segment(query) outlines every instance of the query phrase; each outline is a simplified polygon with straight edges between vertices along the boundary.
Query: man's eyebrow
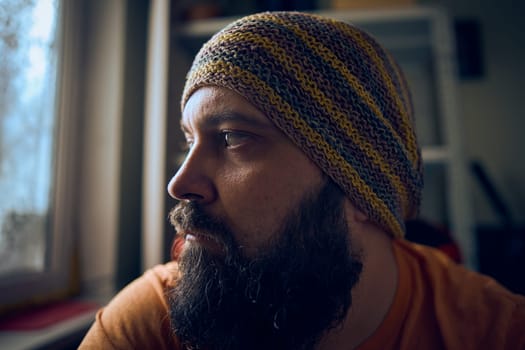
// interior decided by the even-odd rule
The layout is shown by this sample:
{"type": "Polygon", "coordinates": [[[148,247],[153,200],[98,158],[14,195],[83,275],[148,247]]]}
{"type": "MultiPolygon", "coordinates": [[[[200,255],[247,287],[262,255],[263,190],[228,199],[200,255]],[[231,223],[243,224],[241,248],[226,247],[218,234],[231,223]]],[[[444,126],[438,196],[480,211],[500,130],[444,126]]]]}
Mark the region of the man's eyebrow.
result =
{"type": "MultiPolygon", "coordinates": [[[[268,119],[262,120],[260,118],[237,112],[222,112],[209,115],[203,118],[202,125],[206,128],[211,128],[216,127],[224,123],[228,122],[232,122],[239,123],[260,128],[265,128],[272,127],[272,123],[268,119]]],[[[188,131],[181,118],[181,128],[184,132],[188,131]]]]}

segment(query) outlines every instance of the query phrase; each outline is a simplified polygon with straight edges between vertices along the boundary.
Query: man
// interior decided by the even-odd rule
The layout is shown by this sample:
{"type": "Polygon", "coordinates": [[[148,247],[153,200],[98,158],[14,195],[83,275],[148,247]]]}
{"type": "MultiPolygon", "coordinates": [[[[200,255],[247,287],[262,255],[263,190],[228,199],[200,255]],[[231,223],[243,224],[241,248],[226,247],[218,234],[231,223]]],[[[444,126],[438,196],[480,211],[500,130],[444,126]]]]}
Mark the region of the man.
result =
{"type": "Polygon", "coordinates": [[[508,292],[494,281],[458,266],[436,250],[403,241],[404,221],[417,216],[422,186],[422,162],[413,126],[413,113],[407,85],[399,68],[390,55],[367,34],[350,25],[316,16],[291,12],[257,14],[240,19],[214,36],[199,52],[188,75],[182,99],[182,127],[189,147],[186,159],[167,187],[170,195],[181,201],[169,215],[179,238],[184,240],[179,257],[168,264],[155,267],[123,290],[99,315],[80,348],[201,349],[512,349],[525,348],[525,298],[508,292]]]}

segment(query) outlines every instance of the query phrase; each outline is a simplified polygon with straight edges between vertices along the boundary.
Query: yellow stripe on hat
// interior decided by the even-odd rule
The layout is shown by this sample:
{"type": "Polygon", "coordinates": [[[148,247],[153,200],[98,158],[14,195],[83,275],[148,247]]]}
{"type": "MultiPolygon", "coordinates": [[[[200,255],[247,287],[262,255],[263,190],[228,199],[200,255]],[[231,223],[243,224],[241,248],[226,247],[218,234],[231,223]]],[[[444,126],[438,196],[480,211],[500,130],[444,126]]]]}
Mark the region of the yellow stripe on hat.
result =
{"type": "Polygon", "coordinates": [[[403,76],[398,65],[395,61],[391,54],[387,52],[385,52],[386,55],[390,64],[393,68],[394,73],[398,82],[403,85],[401,87],[401,93],[402,91],[403,98],[406,102],[408,108],[410,108],[409,112],[410,113],[408,114],[413,116],[414,111],[412,110],[412,106],[410,103],[411,99],[408,93],[409,89],[403,76]]]}
{"type": "MultiPolygon", "coordinates": [[[[331,24],[344,33],[352,37],[356,43],[362,47],[379,70],[382,77],[392,97],[397,96],[394,100],[397,108],[401,116],[401,124],[405,134],[410,138],[412,128],[409,124],[410,119],[408,116],[408,112],[404,107],[392,81],[391,77],[386,70],[383,60],[379,56],[375,49],[360,31],[342,22],[334,21],[330,21],[331,24]]],[[[410,140],[411,141],[406,143],[409,152],[408,155],[414,169],[417,169],[417,164],[418,154],[416,144],[410,140]]]]}
{"type": "Polygon", "coordinates": [[[382,112],[375,102],[372,96],[354,75],[349,71],[347,66],[328,48],[314,37],[310,35],[296,24],[287,22],[279,17],[270,15],[272,22],[279,24],[293,31],[296,35],[300,37],[307,46],[318,55],[323,58],[324,61],[328,63],[336,70],[342,74],[354,89],[354,90],[361,98],[388,129],[396,140],[401,148],[406,152],[404,143],[397,131],[392,127],[391,122],[384,117],[382,112]]]}
{"type": "MultiPolygon", "coordinates": [[[[393,58],[390,53],[386,52],[387,57],[392,67],[397,80],[402,85],[401,89],[404,99],[407,103],[407,107],[410,108],[410,115],[414,116],[413,106],[410,102],[411,100],[409,94],[409,88],[405,79],[403,75],[400,71],[400,68],[393,58]]],[[[406,144],[408,144],[411,149],[415,149],[416,153],[418,149],[417,142],[414,128],[412,126],[406,136],[406,144]]],[[[409,120],[408,123],[414,123],[414,120],[409,120]]],[[[414,164],[414,168],[417,169],[417,164],[414,164]]],[[[418,154],[417,159],[420,159],[420,156],[418,154]]]]}

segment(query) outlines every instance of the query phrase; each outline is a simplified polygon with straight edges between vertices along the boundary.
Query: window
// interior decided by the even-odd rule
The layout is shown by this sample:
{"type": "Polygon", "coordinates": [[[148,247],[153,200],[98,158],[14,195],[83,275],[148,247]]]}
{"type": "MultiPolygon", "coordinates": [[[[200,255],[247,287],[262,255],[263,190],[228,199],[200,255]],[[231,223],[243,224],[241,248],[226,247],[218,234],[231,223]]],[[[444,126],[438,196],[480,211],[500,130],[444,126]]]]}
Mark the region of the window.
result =
{"type": "Polygon", "coordinates": [[[62,294],[67,290],[71,274],[72,218],[70,175],[73,169],[74,125],[72,109],[74,98],[72,81],[74,74],[73,65],[72,34],[67,31],[66,0],[63,4],[58,0],[0,0],[0,222],[0,311],[11,305],[46,296],[62,294]]]}

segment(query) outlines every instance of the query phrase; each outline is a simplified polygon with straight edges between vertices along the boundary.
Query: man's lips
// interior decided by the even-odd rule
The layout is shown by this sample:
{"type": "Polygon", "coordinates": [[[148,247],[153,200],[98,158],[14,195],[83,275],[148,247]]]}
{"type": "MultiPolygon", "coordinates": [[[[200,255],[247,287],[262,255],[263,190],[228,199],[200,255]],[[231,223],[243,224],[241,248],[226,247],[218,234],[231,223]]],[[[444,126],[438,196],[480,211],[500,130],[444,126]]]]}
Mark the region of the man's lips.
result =
{"type": "Polygon", "coordinates": [[[216,241],[216,240],[213,236],[209,234],[204,232],[200,232],[197,230],[179,230],[178,233],[180,236],[184,237],[185,240],[211,240],[216,241]]]}
{"type": "Polygon", "coordinates": [[[198,244],[214,252],[219,252],[224,250],[223,244],[214,237],[208,234],[200,233],[192,231],[186,231],[181,234],[184,238],[187,244],[198,244]]]}
{"type": "Polygon", "coordinates": [[[186,241],[193,241],[197,240],[197,237],[193,234],[186,234],[184,237],[186,241]]]}
{"type": "Polygon", "coordinates": [[[218,243],[216,239],[213,238],[206,234],[204,234],[193,232],[188,232],[184,234],[184,237],[186,241],[210,241],[218,243]]]}

